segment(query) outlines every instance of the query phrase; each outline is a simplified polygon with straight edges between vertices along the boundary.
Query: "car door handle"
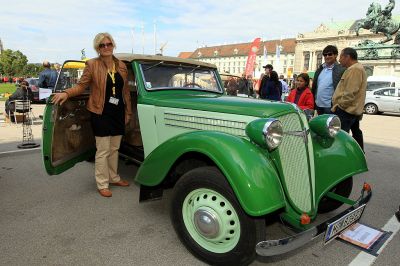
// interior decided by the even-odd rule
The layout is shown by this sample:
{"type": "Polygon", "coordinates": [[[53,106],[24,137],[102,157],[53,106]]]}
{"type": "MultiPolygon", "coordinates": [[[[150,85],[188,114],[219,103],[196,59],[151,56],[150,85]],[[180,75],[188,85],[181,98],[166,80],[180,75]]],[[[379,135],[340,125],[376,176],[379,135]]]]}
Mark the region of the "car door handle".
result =
{"type": "Polygon", "coordinates": [[[378,99],[381,97],[374,97],[378,99]]]}

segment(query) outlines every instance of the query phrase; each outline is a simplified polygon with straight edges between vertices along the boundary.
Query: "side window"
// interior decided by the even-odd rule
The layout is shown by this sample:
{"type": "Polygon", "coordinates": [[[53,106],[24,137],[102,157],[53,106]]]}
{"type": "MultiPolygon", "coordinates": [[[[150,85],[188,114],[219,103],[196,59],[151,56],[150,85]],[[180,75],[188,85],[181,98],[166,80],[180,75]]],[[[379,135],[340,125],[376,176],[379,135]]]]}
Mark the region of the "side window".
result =
{"type": "Polygon", "coordinates": [[[395,89],[382,89],[384,90],[380,90],[374,93],[375,95],[390,96],[395,96],[395,89]]]}
{"type": "Polygon", "coordinates": [[[389,90],[385,90],[384,95],[387,96],[395,96],[395,89],[387,89],[389,90]]]}

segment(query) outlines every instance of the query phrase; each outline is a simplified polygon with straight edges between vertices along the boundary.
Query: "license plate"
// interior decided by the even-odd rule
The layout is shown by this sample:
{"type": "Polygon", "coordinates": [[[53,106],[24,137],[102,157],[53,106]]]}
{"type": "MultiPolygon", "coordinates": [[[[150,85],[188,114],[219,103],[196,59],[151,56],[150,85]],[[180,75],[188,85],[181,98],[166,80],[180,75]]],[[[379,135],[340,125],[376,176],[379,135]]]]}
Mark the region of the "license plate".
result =
{"type": "Polygon", "coordinates": [[[355,223],[360,219],[365,208],[366,204],[363,204],[363,205],[341,217],[337,220],[331,223],[327,226],[327,228],[324,239],[324,243],[326,244],[337,236],[343,231],[351,225],[355,223]]]}

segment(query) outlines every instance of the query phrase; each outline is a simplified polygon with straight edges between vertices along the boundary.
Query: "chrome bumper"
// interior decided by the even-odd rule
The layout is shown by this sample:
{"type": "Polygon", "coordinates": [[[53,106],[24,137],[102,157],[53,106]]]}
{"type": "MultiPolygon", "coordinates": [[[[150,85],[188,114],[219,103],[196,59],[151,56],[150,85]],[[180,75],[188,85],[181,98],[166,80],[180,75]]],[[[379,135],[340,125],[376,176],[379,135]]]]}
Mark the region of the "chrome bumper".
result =
{"type": "Polygon", "coordinates": [[[260,242],[256,245],[256,251],[258,255],[263,256],[271,256],[283,254],[289,252],[298,248],[313,240],[322,233],[326,231],[328,225],[333,222],[362,205],[368,202],[372,195],[372,191],[368,191],[362,190],[361,195],[357,201],[350,207],[344,211],[337,215],[307,230],[286,238],[275,240],[268,240],[260,242]]]}

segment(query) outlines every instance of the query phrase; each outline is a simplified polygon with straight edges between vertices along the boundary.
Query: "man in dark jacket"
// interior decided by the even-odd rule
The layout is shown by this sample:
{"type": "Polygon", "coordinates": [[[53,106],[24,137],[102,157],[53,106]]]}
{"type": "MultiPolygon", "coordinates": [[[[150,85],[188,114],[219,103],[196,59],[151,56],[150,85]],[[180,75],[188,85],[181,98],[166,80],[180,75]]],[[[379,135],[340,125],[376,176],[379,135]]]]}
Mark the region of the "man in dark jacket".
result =
{"type": "Polygon", "coordinates": [[[325,114],[331,114],[332,101],[332,97],[335,90],[345,70],[346,69],[337,62],[338,50],[335,46],[331,45],[327,45],[323,50],[323,54],[325,63],[320,66],[315,73],[313,82],[312,87],[312,92],[314,96],[315,103],[315,107],[317,111],[318,115],[325,114]]]}
{"type": "Polygon", "coordinates": [[[51,89],[54,88],[57,78],[58,73],[57,72],[56,70],[50,68],[51,66],[49,62],[48,61],[44,61],[43,63],[43,67],[46,68],[39,74],[39,78],[38,85],[40,88],[47,88],[51,89]]]}
{"type": "Polygon", "coordinates": [[[264,87],[265,89],[268,80],[269,80],[271,73],[273,70],[273,66],[270,64],[268,64],[262,67],[265,69],[265,72],[261,78],[261,80],[259,88],[259,94],[261,97],[261,93],[263,89],[264,87]]]}

